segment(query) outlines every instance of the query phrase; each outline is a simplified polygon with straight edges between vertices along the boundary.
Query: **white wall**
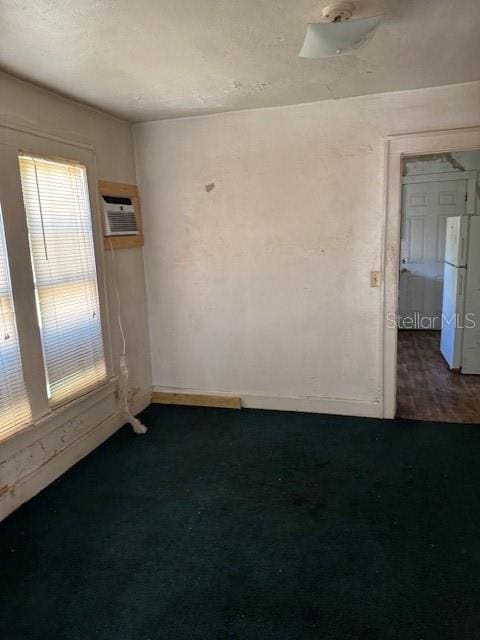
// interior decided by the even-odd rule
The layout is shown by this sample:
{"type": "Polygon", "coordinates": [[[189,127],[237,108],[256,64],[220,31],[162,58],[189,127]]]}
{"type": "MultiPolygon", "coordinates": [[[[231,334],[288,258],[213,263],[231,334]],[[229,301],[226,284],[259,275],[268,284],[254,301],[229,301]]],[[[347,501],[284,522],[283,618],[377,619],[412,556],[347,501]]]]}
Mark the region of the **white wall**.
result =
{"type": "Polygon", "coordinates": [[[370,271],[381,269],[384,222],[384,139],[386,135],[479,125],[480,121],[480,82],[453,86],[332,101],[297,106],[139,124],[134,127],[138,178],[143,194],[146,239],[145,254],[154,388],[242,395],[245,405],[372,415],[381,414],[381,289],[370,288],[370,271]]]}
{"type": "MultiPolygon", "coordinates": [[[[122,424],[112,386],[86,400],[80,400],[68,408],[57,412],[31,429],[5,442],[0,444],[0,518],[34,494],[97,445],[122,424]]],[[[131,128],[129,124],[17,80],[7,75],[0,74],[0,126],[19,127],[29,132],[59,137],[71,142],[92,145],[95,149],[98,179],[135,183],[135,172],[131,128]]],[[[131,373],[130,392],[134,409],[138,411],[149,403],[151,391],[151,372],[147,322],[142,248],[116,251],[116,259],[131,373]]],[[[120,338],[116,320],[116,302],[113,294],[111,253],[106,252],[106,273],[114,363],[117,364],[120,351],[120,338]]]]}

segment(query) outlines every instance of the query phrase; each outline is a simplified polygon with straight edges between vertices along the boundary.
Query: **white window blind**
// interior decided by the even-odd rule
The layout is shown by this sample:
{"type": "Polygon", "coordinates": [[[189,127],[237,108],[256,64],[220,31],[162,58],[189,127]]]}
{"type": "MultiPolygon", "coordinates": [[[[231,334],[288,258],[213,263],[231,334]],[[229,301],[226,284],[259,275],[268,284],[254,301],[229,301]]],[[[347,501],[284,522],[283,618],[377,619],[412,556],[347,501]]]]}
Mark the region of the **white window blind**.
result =
{"type": "Polygon", "coordinates": [[[19,159],[23,193],[29,234],[38,311],[50,403],[56,405],[94,388],[106,378],[106,371],[99,303],[86,170],[80,165],[21,155],[19,159]]]}
{"type": "Polygon", "coordinates": [[[2,216],[0,211],[0,440],[31,423],[31,411],[24,384],[22,366],[15,317],[14,306],[10,283],[10,278],[2,216]]]}

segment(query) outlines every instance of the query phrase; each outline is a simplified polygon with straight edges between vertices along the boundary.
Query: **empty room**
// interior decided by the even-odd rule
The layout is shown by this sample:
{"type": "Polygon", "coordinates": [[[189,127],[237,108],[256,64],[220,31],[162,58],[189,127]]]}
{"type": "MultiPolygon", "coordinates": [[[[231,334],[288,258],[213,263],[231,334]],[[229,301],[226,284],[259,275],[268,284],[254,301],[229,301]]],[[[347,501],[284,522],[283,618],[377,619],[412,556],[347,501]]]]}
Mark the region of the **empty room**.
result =
{"type": "Polygon", "coordinates": [[[13,640],[477,640],[480,636],[480,7],[478,0],[175,0],[0,1],[0,639],[13,640]]]}

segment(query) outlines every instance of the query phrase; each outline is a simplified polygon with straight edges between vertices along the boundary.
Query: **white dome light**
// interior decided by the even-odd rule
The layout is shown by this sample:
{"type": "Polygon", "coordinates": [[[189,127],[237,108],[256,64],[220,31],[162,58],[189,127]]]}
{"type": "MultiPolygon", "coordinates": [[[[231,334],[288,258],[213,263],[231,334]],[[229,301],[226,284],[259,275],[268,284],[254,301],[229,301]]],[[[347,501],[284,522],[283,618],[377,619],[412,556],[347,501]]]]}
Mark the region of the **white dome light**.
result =
{"type": "Polygon", "coordinates": [[[354,7],[353,3],[339,3],[326,7],[322,13],[327,22],[308,23],[304,44],[298,56],[305,58],[319,58],[333,56],[359,47],[369,39],[380,23],[381,19],[379,15],[370,17],[350,20],[354,7]]]}

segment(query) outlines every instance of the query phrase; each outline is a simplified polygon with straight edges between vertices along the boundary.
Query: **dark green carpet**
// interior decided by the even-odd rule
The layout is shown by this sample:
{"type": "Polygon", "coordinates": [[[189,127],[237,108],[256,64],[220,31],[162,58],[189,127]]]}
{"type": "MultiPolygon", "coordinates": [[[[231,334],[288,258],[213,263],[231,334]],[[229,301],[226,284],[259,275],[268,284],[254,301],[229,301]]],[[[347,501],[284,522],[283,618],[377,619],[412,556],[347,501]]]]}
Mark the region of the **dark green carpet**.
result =
{"type": "Polygon", "coordinates": [[[146,436],[134,436],[126,427],[60,479],[0,525],[0,639],[155,640],[264,640],[316,639],[329,640],[471,640],[480,638],[480,427],[336,417],[292,413],[150,406],[142,415],[150,430],[146,436]]]}

